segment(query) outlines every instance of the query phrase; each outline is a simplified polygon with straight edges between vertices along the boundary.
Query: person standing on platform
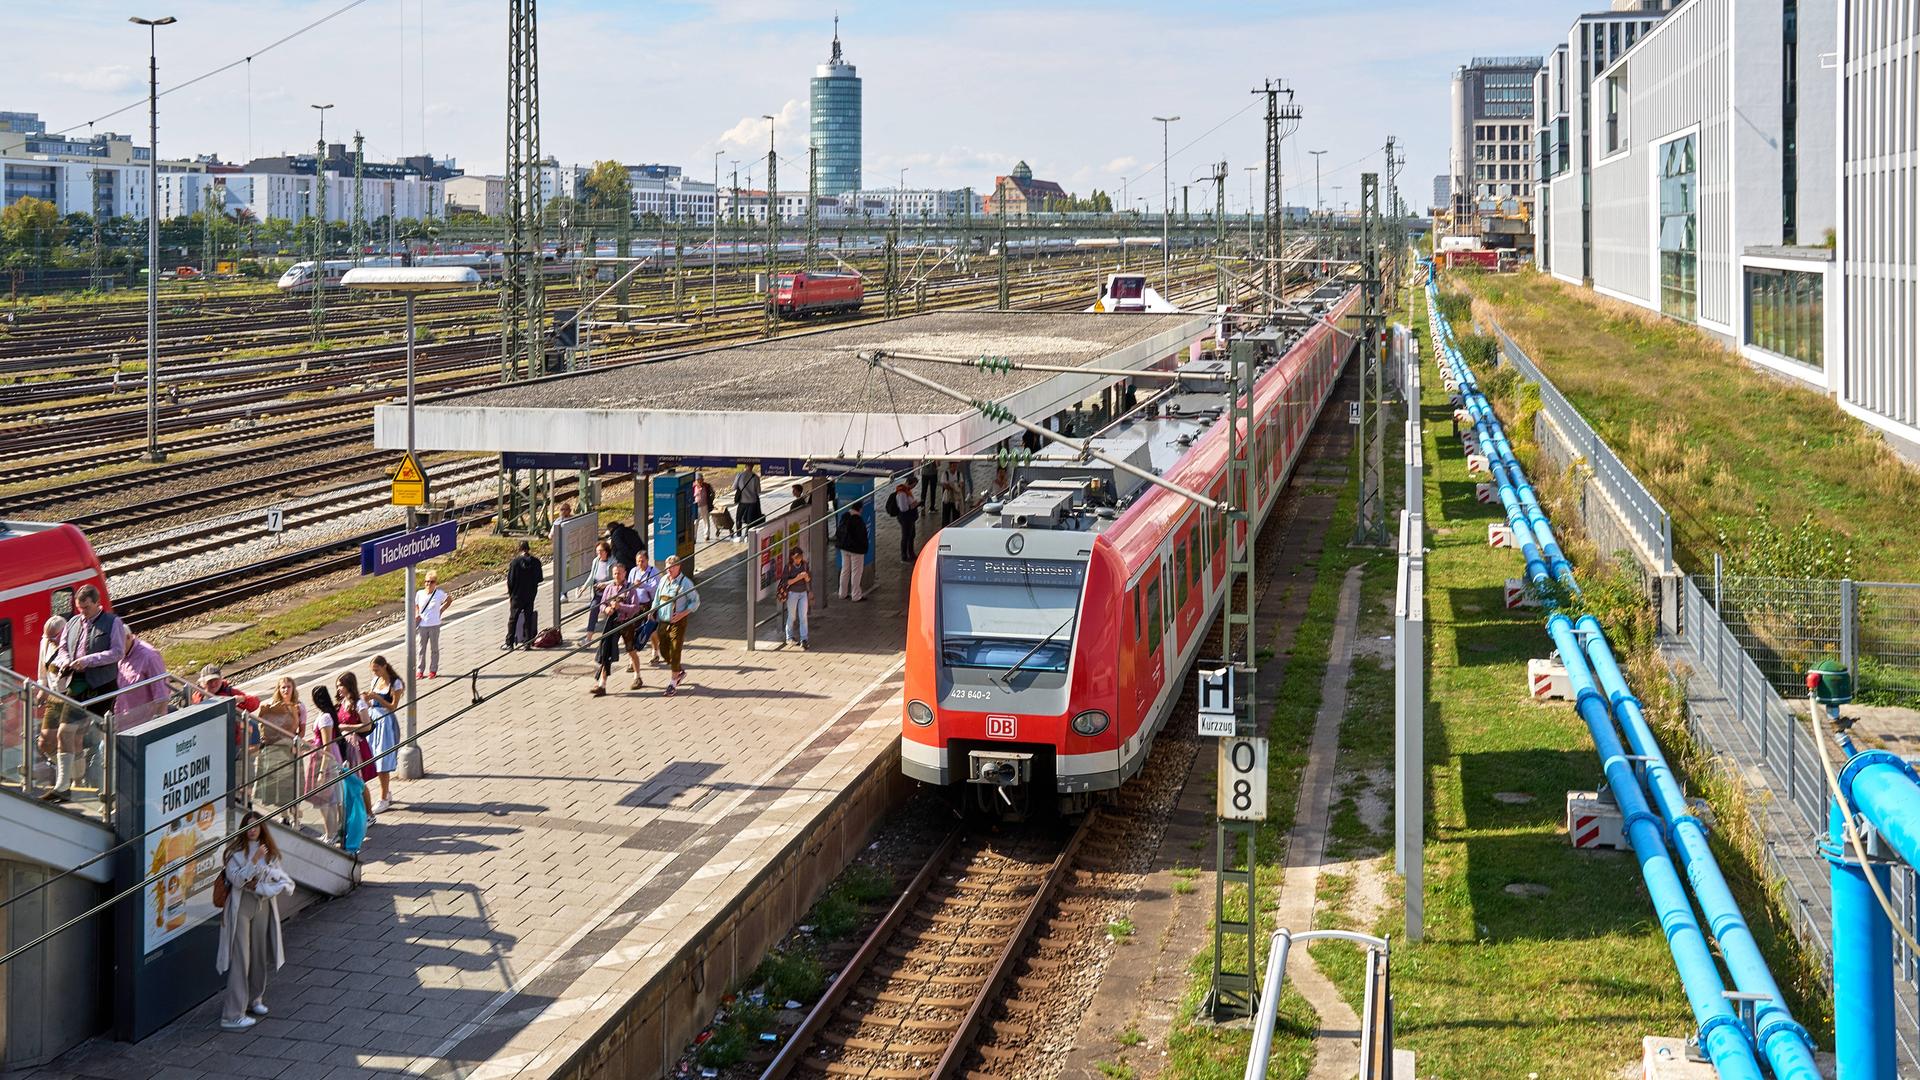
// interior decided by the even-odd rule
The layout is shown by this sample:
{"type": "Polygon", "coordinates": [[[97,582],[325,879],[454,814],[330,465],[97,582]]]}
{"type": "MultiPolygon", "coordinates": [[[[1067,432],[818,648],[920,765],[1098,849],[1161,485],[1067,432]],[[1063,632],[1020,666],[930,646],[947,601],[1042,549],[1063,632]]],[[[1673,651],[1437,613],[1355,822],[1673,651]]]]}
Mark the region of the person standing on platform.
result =
{"type": "Polygon", "coordinates": [[[671,678],[664,695],[675,695],[684,675],[682,656],[689,617],[699,609],[700,599],[692,579],[685,575],[678,556],[670,556],[666,563],[666,570],[655,595],[653,614],[660,627],[657,636],[663,654],[670,667],[671,678]]]}
{"type": "Polygon", "coordinates": [[[809,648],[808,618],[810,603],[811,573],[803,550],[797,547],[792,550],[788,564],[783,574],[780,589],[786,610],[786,619],[783,631],[784,640],[782,647],[798,644],[803,651],[809,648]]]}
{"type": "Polygon", "coordinates": [[[612,579],[614,563],[609,543],[604,540],[597,542],[595,557],[590,566],[588,580],[582,587],[585,597],[588,615],[585,635],[582,644],[594,645],[600,618],[600,594],[612,579]]]}
{"type": "Polygon", "coordinates": [[[631,571],[635,568],[638,555],[644,545],[643,539],[635,528],[623,522],[616,520],[609,524],[607,539],[613,561],[631,571]]]}
{"type": "Polygon", "coordinates": [[[222,907],[221,932],[215,970],[227,975],[220,1027],[229,1031],[244,1031],[270,1012],[263,999],[270,973],[285,964],[277,899],[293,890],[295,884],[283,868],[277,846],[261,816],[250,811],[243,817],[241,833],[229,843],[223,854],[222,878],[216,882],[215,899],[222,907]]]}
{"type": "Polygon", "coordinates": [[[743,465],[734,478],[733,489],[735,500],[735,527],[737,536],[744,536],[749,529],[759,524],[761,520],[760,500],[761,496],[760,477],[754,464],[743,465]]]}
{"type": "Polygon", "coordinates": [[[109,717],[114,693],[120,683],[119,663],[125,655],[130,634],[121,618],[104,609],[96,586],[82,585],[75,594],[76,614],[66,622],[53,667],[58,689],[75,702],[85,702],[84,709],[55,702],[54,708],[63,710],[59,725],[55,786],[40,797],[47,802],[65,802],[71,798],[71,786],[80,773],[87,733],[93,720],[109,717]]]}
{"type": "Polygon", "coordinates": [[[888,501],[888,510],[898,520],[901,530],[900,552],[903,563],[913,563],[917,550],[915,534],[919,513],[919,503],[908,484],[903,482],[898,484],[888,501]]]}
{"type": "Polygon", "coordinates": [[[535,606],[538,588],[545,576],[540,560],[531,553],[529,541],[521,540],[518,553],[511,562],[506,575],[506,583],[510,604],[506,638],[503,651],[511,650],[517,645],[530,649],[538,630],[535,606]]]}
{"type": "Polygon", "coordinates": [[[841,512],[834,539],[835,546],[841,554],[841,573],[837,596],[857,602],[864,601],[862,582],[865,558],[869,548],[867,527],[859,507],[849,507],[841,512]]]}
{"type": "Polygon", "coordinates": [[[966,511],[969,500],[969,480],[964,463],[949,462],[942,466],[940,485],[941,524],[943,528],[949,526],[966,511]]]}
{"type": "Polygon", "coordinates": [[[165,715],[171,691],[166,679],[167,669],[161,653],[138,635],[130,635],[126,653],[119,663],[119,684],[126,688],[116,697],[114,704],[116,733],[165,715]]]}
{"type": "Polygon", "coordinates": [[[368,737],[380,794],[371,811],[376,814],[386,812],[391,808],[390,777],[397,767],[400,730],[397,715],[407,691],[405,683],[384,656],[375,656],[370,664],[371,685],[364,697],[372,727],[368,737]]]}
{"type": "MultiPolygon", "coordinates": [[[[627,638],[635,672],[635,690],[641,687],[638,651],[642,645],[647,645],[652,654],[650,663],[657,667],[665,662],[656,637],[657,625],[651,617],[638,620],[627,628],[627,638]]],[[[642,552],[639,557],[639,565],[628,577],[633,592],[635,609],[643,614],[649,611],[663,574],[659,568],[652,564],[646,553],[642,552]]]]}
{"type": "Polygon", "coordinates": [[[717,529],[713,520],[714,500],[714,490],[711,484],[705,481],[702,473],[696,472],[692,480],[692,497],[696,513],[696,539],[703,541],[713,541],[718,539],[717,529]]]}
{"type": "Polygon", "coordinates": [[[437,669],[440,659],[440,630],[451,602],[449,594],[438,586],[437,571],[429,570],[425,576],[423,586],[415,592],[414,602],[416,610],[418,678],[427,679],[437,677],[437,669]]]}
{"type": "Polygon", "coordinates": [[[597,698],[606,694],[606,682],[617,659],[623,642],[632,658],[637,681],[639,676],[638,662],[630,636],[633,629],[631,623],[635,610],[627,566],[614,562],[608,582],[600,589],[596,599],[596,610],[602,622],[597,646],[594,684],[589,693],[597,698]]]}

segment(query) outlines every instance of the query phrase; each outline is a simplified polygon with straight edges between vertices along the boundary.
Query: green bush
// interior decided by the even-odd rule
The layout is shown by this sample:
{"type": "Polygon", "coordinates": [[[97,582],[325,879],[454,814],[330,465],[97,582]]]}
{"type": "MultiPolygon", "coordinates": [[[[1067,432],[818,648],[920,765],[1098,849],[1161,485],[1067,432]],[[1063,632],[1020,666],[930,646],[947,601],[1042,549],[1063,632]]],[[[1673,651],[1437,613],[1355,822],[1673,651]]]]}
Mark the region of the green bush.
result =
{"type": "Polygon", "coordinates": [[[769,1002],[784,1002],[790,1000],[809,1002],[815,999],[825,987],[825,973],[819,958],[811,948],[803,944],[787,950],[776,949],[767,955],[751,981],[764,986],[769,1002]]]}

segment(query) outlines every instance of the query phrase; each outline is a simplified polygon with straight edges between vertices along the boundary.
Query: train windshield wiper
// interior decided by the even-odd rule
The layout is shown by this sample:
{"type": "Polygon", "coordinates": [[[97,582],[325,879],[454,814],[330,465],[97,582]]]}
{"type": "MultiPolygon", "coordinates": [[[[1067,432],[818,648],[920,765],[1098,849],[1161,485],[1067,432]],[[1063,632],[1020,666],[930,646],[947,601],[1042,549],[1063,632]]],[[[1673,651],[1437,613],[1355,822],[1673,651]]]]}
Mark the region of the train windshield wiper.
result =
{"type": "Polygon", "coordinates": [[[1047,635],[1037,642],[1018,660],[998,676],[998,680],[1011,689],[1009,681],[1040,649],[1052,642],[1055,637],[1074,622],[1077,614],[1070,614],[1066,620],[1047,635]]]}

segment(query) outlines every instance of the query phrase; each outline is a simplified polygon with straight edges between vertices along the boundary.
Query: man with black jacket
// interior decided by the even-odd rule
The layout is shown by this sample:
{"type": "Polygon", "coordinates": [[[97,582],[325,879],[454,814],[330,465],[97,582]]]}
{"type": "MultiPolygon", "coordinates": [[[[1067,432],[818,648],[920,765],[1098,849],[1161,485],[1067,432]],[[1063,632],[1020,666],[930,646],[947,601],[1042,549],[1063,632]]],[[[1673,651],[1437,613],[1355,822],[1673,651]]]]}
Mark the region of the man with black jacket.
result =
{"type": "Polygon", "coordinates": [[[636,568],[639,554],[644,544],[639,532],[632,526],[617,520],[610,523],[608,527],[608,541],[612,557],[615,562],[627,568],[630,573],[636,568]]]}
{"type": "Polygon", "coordinates": [[[507,635],[503,650],[510,650],[518,644],[530,649],[538,630],[538,620],[535,610],[537,591],[544,578],[543,568],[539,559],[531,554],[529,541],[522,540],[519,545],[519,552],[511,562],[506,575],[506,582],[510,603],[507,635]]]}
{"type": "Polygon", "coordinates": [[[857,602],[863,601],[862,574],[868,546],[868,529],[859,507],[848,507],[841,512],[835,534],[834,543],[841,556],[841,571],[838,596],[857,602]]]}

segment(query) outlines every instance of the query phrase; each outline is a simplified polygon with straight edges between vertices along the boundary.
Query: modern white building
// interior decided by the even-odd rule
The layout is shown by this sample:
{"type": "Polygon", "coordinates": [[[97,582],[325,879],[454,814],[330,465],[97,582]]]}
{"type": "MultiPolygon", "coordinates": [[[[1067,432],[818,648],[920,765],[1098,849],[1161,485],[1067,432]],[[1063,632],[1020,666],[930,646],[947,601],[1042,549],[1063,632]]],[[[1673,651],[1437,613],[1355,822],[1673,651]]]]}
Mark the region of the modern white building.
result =
{"type": "Polygon", "coordinates": [[[1530,214],[1533,198],[1533,154],[1534,82],[1544,59],[1537,57],[1478,57],[1455,71],[1452,78],[1450,167],[1453,232],[1478,236],[1484,219],[1492,216],[1523,217],[1530,214]]]}
{"type": "MultiPolygon", "coordinates": [[[[228,216],[246,215],[258,220],[310,221],[316,207],[312,176],[288,173],[162,173],[159,179],[159,205],[164,219],[197,214],[210,199],[228,216]]],[[[384,217],[418,220],[445,215],[445,182],[416,177],[361,179],[364,216],[369,223],[384,217]]],[[[351,174],[341,175],[327,171],[327,214],[329,222],[348,223],[353,220],[356,182],[351,174]]]]}
{"type": "Polygon", "coordinates": [[[134,145],[130,136],[106,132],[80,138],[48,133],[37,113],[0,111],[0,208],[29,196],[53,203],[61,215],[77,213],[145,219],[147,212],[147,181],[151,148],[134,145]]]}
{"type": "Polygon", "coordinates": [[[1768,329],[1778,317],[1799,324],[1808,297],[1824,295],[1833,260],[1824,238],[1834,225],[1832,124],[1812,120],[1832,113],[1835,76],[1820,60],[1835,49],[1834,0],[1788,5],[1786,19],[1780,6],[1720,0],[1695,0],[1681,5],[1596,76],[1590,96],[1588,154],[1591,161],[1591,284],[1598,292],[1699,325],[1742,349],[1763,366],[1823,385],[1828,332],[1774,336],[1768,329]]]}
{"type": "Polygon", "coordinates": [[[892,214],[896,206],[902,219],[918,220],[922,215],[939,221],[948,217],[961,218],[970,211],[976,216],[983,215],[984,197],[966,190],[877,188],[854,192],[842,197],[849,208],[857,206],[862,213],[872,209],[876,218],[892,214]]]}
{"type": "MultiPolygon", "coordinates": [[[[1801,98],[1803,183],[1812,183],[1816,169],[1831,182],[1838,205],[1832,303],[1824,309],[1838,314],[1838,328],[1826,334],[1840,361],[1827,360],[1828,379],[1843,409],[1905,441],[1912,450],[1920,453],[1920,106],[1920,84],[1920,18],[1912,0],[1839,0],[1836,38],[1831,44],[1801,43],[1802,55],[1819,55],[1811,50],[1832,48],[1839,59],[1830,113],[1809,96],[1801,98]],[[1807,152],[1809,129],[1828,127],[1838,134],[1838,156],[1829,169],[1807,152]]],[[[1817,242],[1802,223],[1802,242],[1817,242]]]]}
{"type": "Polygon", "coordinates": [[[718,200],[715,185],[709,182],[691,180],[682,175],[677,167],[671,170],[671,175],[660,175],[664,170],[629,167],[629,179],[633,215],[637,218],[652,218],[665,222],[708,226],[712,224],[718,200]]]}
{"type": "Polygon", "coordinates": [[[1536,78],[1534,100],[1536,132],[1535,257],[1538,267],[1576,285],[1591,280],[1589,236],[1591,214],[1589,161],[1591,92],[1596,75],[1637,43],[1640,37],[1660,20],[1663,11],[1631,9],[1583,15],[1573,22],[1566,40],[1551,52],[1536,78]]]}

